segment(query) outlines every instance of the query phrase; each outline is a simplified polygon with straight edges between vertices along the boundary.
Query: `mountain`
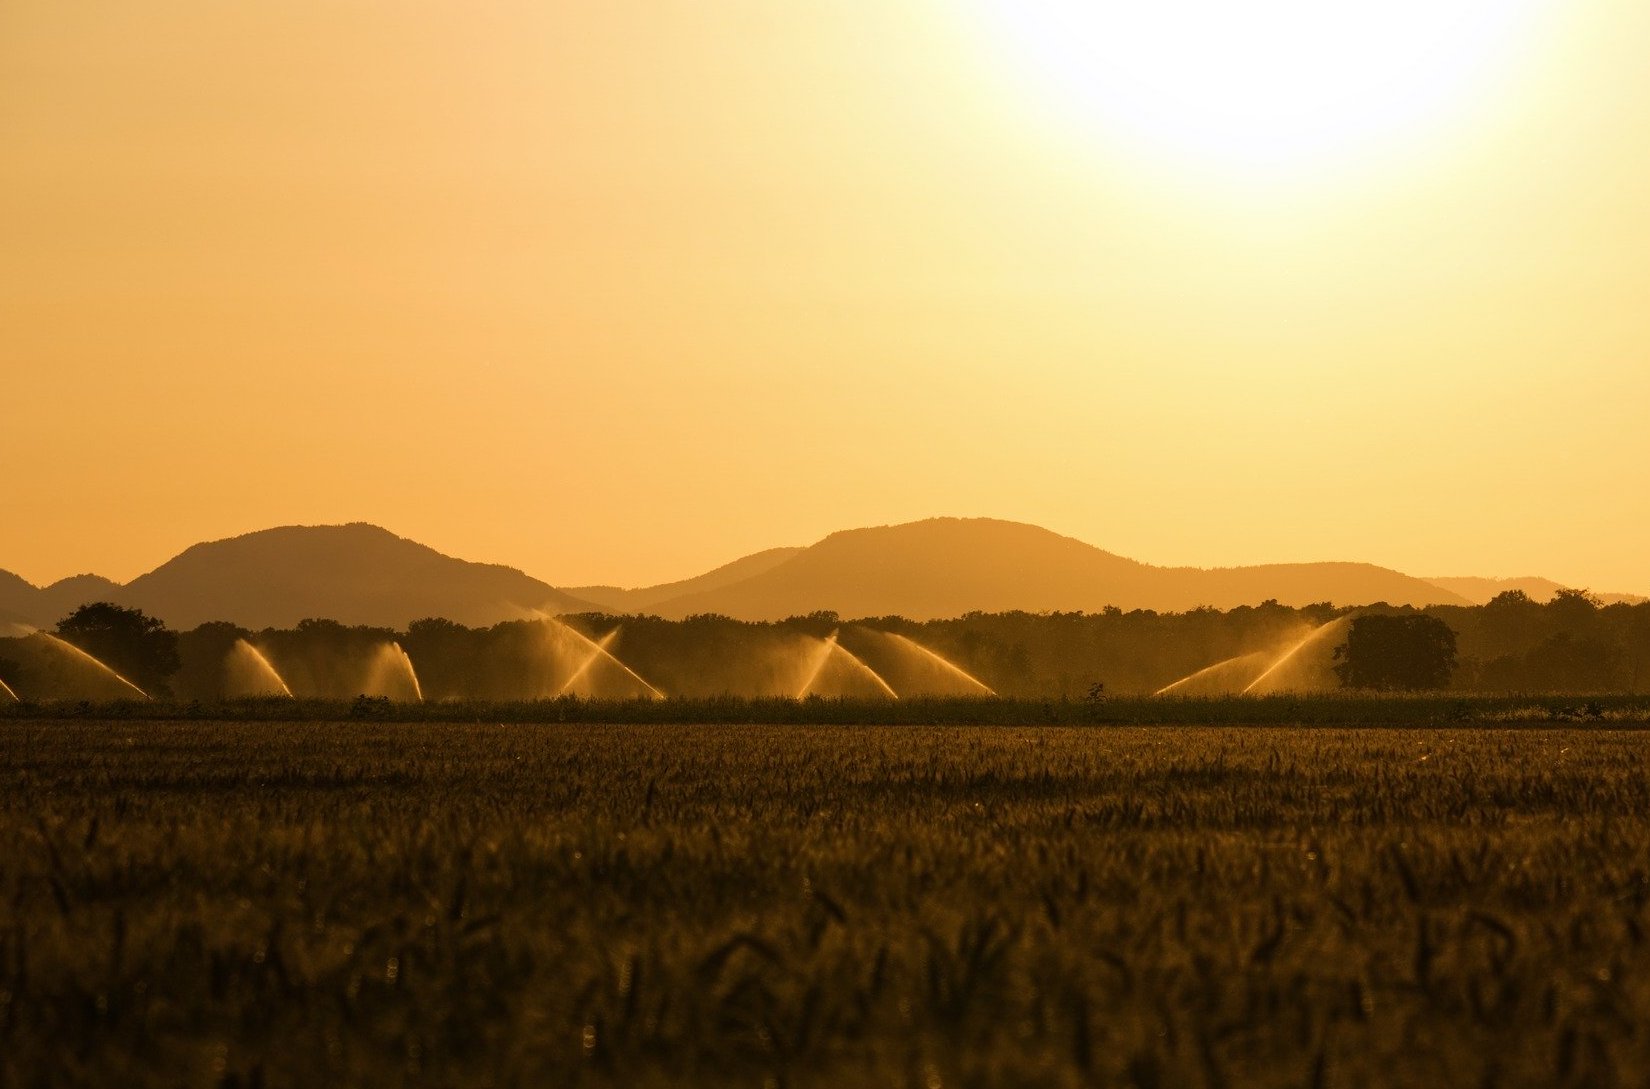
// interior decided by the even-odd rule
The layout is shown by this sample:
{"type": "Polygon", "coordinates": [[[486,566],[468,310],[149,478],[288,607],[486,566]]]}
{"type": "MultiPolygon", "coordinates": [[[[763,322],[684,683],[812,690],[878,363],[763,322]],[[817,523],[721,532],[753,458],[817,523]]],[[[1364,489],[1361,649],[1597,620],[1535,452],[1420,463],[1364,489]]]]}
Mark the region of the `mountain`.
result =
{"type": "Polygon", "coordinates": [[[647,588],[627,589],[605,586],[569,587],[565,591],[574,596],[594,603],[602,608],[622,612],[645,612],[666,601],[699,593],[712,592],[764,573],[803,551],[801,547],[776,547],[741,558],[697,577],[647,588]]]}
{"type": "MultiPolygon", "coordinates": [[[[21,623],[32,623],[40,590],[12,572],[0,570],[0,622],[21,623]]],[[[4,629],[0,627],[0,634],[5,634],[4,629]]]]}
{"type": "Polygon", "coordinates": [[[11,572],[0,571],[0,621],[37,627],[49,627],[81,605],[98,600],[112,600],[120,589],[119,584],[100,576],[86,574],[69,577],[39,589],[11,572]]]}
{"type": "MultiPolygon", "coordinates": [[[[83,603],[101,599],[139,608],[182,630],[210,620],[230,620],[251,628],[290,626],[307,617],[400,628],[418,617],[439,616],[476,627],[542,612],[644,612],[672,618],[708,612],[761,621],[828,610],[849,618],[898,614],[917,619],[952,617],[972,611],[1098,611],[1108,606],[1178,612],[1204,606],[1225,609],[1274,599],[1284,604],[1472,604],[1514,587],[1545,601],[1559,585],[1546,579],[1419,579],[1370,564],[1336,562],[1221,568],[1160,567],[1129,559],[1032,525],[989,519],[938,518],[905,524],[840,531],[806,548],[774,548],[745,557],[694,578],[634,590],[601,585],[561,591],[514,568],[459,560],[373,525],[283,526],[194,546],[125,587],[94,575],[75,576],[43,588],[0,570],[0,620],[48,627],[83,603]]],[[[1625,595],[1601,595],[1606,600],[1644,600],[1625,595]]]]}
{"type": "Polygon", "coordinates": [[[971,611],[1097,611],[1107,606],[1180,611],[1206,606],[1224,609],[1274,599],[1293,606],[1328,601],[1338,604],[1467,604],[1460,594],[1385,568],[1359,563],[1284,564],[1218,569],[1157,567],[1131,560],[1035,526],[991,519],[936,518],[907,524],[842,531],[767,564],[743,579],[655,600],[646,610],[668,618],[710,612],[759,621],[829,609],[849,618],[897,614],[916,619],[957,616],[971,611]]]}
{"type": "Polygon", "coordinates": [[[41,622],[41,626],[55,625],[56,621],[66,616],[82,605],[96,601],[112,600],[120,593],[120,584],[96,574],[82,574],[63,579],[44,587],[40,592],[40,602],[45,618],[41,622]]]}
{"type": "Polygon", "coordinates": [[[75,576],[39,589],[10,572],[0,572],[0,620],[49,628],[82,604],[101,599],[140,609],[181,631],[211,620],[228,620],[250,628],[289,627],[306,618],[329,618],[345,623],[401,628],[414,619],[439,615],[474,627],[532,615],[536,609],[553,614],[596,610],[596,605],[556,589],[511,567],[458,560],[372,525],[356,523],[346,525],[281,527],[196,545],[125,586],[94,575],[75,576]]]}
{"type": "Polygon", "coordinates": [[[436,616],[476,627],[527,616],[538,610],[554,613],[589,610],[592,606],[508,566],[464,562],[370,524],[354,523],[346,525],[281,527],[196,545],[120,589],[115,600],[165,620],[171,628],[188,629],[210,620],[231,620],[248,628],[289,627],[306,618],[328,618],[344,623],[403,627],[414,619],[436,616]]]}
{"type": "MultiPolygon", "coordinates": [[[[1429,578],[1425,581],[1460,595],[1475,604],[1484,604],[1502,592],[1520,590],[1535,601],[1544,603],[1551,600],[1559,590],[1566,587],[1547,578],[1531,577],[1497,579],[1470,577],[1429,578]]],[[[1594,593],[1603,604],[1640,604],[1650,599],[1639,595],[1620,593],[1594,593]]]]}

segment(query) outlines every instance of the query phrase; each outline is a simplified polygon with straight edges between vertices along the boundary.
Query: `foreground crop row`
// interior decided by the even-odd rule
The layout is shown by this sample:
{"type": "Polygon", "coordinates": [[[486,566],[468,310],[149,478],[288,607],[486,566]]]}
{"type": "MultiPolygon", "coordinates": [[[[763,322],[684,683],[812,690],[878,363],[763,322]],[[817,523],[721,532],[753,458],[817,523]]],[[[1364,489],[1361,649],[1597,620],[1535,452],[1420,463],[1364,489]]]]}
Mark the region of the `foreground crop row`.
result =
{"type": "Polygon", "coordinates": [[[0,1084],[971,1086],[1635,1085],[1650,1075],[1650,788],[1642,772],[1646,735],[1603,728],[1379,731],[1186,728],[773,728],[14,721],[0,724],[0,1084]]]}

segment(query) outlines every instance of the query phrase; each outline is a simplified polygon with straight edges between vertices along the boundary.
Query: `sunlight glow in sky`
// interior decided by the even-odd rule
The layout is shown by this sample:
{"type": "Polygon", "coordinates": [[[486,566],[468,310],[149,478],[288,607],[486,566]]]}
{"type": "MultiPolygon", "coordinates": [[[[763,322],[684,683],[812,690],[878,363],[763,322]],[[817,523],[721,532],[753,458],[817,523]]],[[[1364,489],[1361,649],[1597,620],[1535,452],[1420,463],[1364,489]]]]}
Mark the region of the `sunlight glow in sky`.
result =
{"type": "Polygon", "coordinates": [[[194,543],[276,525],[369,520],[464,558],[510,563],[555,584],[644,584],[685,577],[762,548],[811,542],[836,529],[950,514],[1030,521],[1147,562],[1203,565],[1335,559],[1372,561],[1419,575],[1540,575],[1605,591],[1648,591],[1650,315],[1650,5],[1639,1],[1224,2],[622,0],[590,4],[167,0],[111,6],[13,0],[0,6],[0,564],[38,583],[89,570],[127,580],[194,543]]]}
{"type": "Polygon", "coordinates": [[[1496,78],[1521,42],[1539,0],[1359,0],[1162,0],[1150,4],[1117,0],[984,0],[990,24],[1006,51],[1019,51],[1029,78],[1041,83],[1077,126],[1100,126],[1125,134],[1145,152],[1173,157],[1218,173],[1265,174],[1310,168],[1368,150],[1368,145],[1401,143],[1448,119],[1496,78]]]}

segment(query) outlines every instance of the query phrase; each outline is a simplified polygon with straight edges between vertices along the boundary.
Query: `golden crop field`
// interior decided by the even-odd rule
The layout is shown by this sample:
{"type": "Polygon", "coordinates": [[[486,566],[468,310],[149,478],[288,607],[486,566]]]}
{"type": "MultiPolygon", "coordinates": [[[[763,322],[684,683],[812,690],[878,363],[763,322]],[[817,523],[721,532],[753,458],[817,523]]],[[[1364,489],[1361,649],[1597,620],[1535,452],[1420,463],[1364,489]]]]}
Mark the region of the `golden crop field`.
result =
{"type": "Polygon", "coordinates": [[[1588,725],[1444,728],[503,725],[361,722],[12,721],[0,733],[0,1085],[251,1086],[1376,1086],[1631,1086],[1650,1080],[1650,733],[1588,725]]]}

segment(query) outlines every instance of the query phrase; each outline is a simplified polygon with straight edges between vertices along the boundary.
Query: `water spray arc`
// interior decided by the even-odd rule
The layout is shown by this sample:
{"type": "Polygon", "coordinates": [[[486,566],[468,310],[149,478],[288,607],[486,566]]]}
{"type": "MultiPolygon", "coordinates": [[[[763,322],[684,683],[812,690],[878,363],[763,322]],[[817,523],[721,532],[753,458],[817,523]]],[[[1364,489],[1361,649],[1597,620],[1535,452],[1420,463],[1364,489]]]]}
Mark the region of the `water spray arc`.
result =
{"type": "Polygon", "coordinates": [[[1263,653],[1250,653],[1229,658],[1198,670],[1167,685],[1153,693],[1154,696],[1170,695],[1183,688],[1191,686],[1204,679],[1221,671],[1228,669],[1246,661],[1263,659],[1263,653]]]}
{"type": "Polygon", "coordinates": [[[272,693],[291,698],[293,694],[290,688],[265,655],[255,646],[242,637],[237,640],[230,652],[230,665],[243,664],[263,683],[263,687],[272,693]]]}
{"type": "Polygon", "coordinates": [[[405,650],[398,642],[392,642],[390,646],[404,668],[406,677],[410,682],[415,700],[422,703],[424,699],[420,682],[412,662],[405,650]]]}
{"type": "Polygon", "coordinates": [[[598,660],[605,659],[617,666],[627,675],[646,690],[652,699],[665,699],[664,694],[609,651],[607,647],[618,632],[617,627],[599,642],[592,639],[556,618],[546,618],[545,622],[554,625],[562,631],[569,634],[586,647],[590,652],[588,660],[578,667],[558,694],[565,693],[570,685],[598,660]]]}
{"type": "Polygon", "coordinates": [[[567,694],[591,669],[605,654],[611,657],[609,649],[619,633],[619,627],[615,627],[600,639],[595,641],[593,648],[556,692],[558,696],[567,694]]]}
{"type": "Polygon", "coordinates": [[[1306,649],[1322,639],[1334,628],[1345,626],[1350,622],[1348,618],[1343,617],[1328,622],[1312,630],[1281,656],[1258,677],[1243,689],[1243,694],[1252,694],[1274,675],[1301,655],[1306,649]]]}
{"type": "Polygon", "coordinates": [[[795,698],[802,699],[808,695],[834,654],[841,654],[850,665],[874,682],[882,692],[892,699],[899,699],[898,693],[874,670],[862,660],[840,644],[838,631],[833,631],[822,643],[815,662],[807,678],[795,698]]]}
{"type": "Polygon", "coordinates": [[[886,634],[901,646],[919,654],[976,690],[982,695],[995,696],[995,691],[977,678],[929,648],[899,633],[887,632],[886,634]]]}
{"type": "Polygon", "coordinates": [[[96,670],[114,680],[143,700],[151,700],[149,694],[108,665],[82,649],[56,636],[44,631],[36,630],[34,634],[40,637],[77,660],[93,666],[96,670]]]}
{"type": "Polygon", "coordinates": [[[10,702],[16,702],[20,703],[21,699],[17,695],[3,679],[0,679],[0,696],[4,697],[10,702]]]}
{"type": "Polygon", "coordinates": [[[402,697],[392,695],[391,689],[399,689],[408,696],[408,702],[423,702],[424,698],[419,680],[410,658],[398,642],[391,641],[380,645],[366,672],[365,685],[368,694],[397,698],[402,697]]]}
{"type": "Polygon", "coordinates": [[[827,639],[823,640],[815,653],[814,661],[803,683],[796,693],[794,698],[799,699],[804,698],[817,680],[831,656],[837,637],[837,633],[833,632],[827,639]]]}

